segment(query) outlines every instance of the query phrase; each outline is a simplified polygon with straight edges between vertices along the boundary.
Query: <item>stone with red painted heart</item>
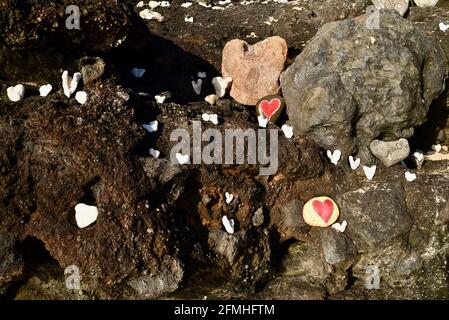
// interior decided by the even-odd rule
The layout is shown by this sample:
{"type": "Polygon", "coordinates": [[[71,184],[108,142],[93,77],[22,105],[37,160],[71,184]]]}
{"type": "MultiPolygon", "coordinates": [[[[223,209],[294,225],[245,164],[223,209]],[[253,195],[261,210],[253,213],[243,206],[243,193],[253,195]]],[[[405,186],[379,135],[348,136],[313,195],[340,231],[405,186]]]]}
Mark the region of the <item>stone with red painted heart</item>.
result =
{"type": "Polygon", "coordinates": [[[233,79],[230,96],[243,105],[255,106],[259,98],[265,96],[279,93],[279,77],[284,68],[287,57],[288,48],[286,41],[282,37],[274,36],[252,45],[242,40],[236,39],[230,41],[224,46],[222,57],[222,74],[223,78],[230,77],[233,79]]]}
{"type": "Polygon", "coordinates": [[[303,216],[304,220],[308,225],[316,227],[328,227],[332,225],[337,221],[340,214],[339,209],[336,203],[329,197],[321,196],[322,197],[317,197],[310,200],[304,205],[303,210],[303,216]]]}
{"type": "Polygon", "coordinates": [[[277,95],[271,95],[264,97],[259,100],[256,105],[257,115],[262,115],[266,118],[273,123],[275,123],[279,117],[283,110],[285,106],[284,99],[277,95]]]}

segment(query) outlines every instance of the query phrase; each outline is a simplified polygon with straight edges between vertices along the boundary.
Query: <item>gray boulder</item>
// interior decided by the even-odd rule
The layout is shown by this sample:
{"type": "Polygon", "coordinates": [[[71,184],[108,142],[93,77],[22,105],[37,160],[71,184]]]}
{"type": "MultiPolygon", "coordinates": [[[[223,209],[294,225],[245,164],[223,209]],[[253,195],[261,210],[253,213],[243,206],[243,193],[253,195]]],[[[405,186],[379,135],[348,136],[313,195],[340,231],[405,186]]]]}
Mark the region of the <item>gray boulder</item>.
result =
{"type": "Polygon", "coordinates": [[[385,183],[363,187],[355,191],[348,192],[336,197],[342,213],[342,219],[346,220],[348,224],[346,234],[353,240],[362,251],[367,251],[382,247],[386,247],[390,245],[400,238],[404,238],[407,236],[412,224],[412,221],[406,206],[403,193],[397,185],[385,183]]]}
{"type": "Polygon", "coordinates": [[[320,234],[321,240],[321,244],[325,261],[332,265],[338,264],[344,262],[350,262],[356,257],[357,251],[352,241],[348,237],[336,230],[332,228],[323,228],[320,234]]]}
{"type": "Polygon", "coordinates": [[[373,140],[370,145],[370,149],[373,155],[377,157],[385,166],[389,167],[394,165],[402,161],[408,157],[410,153],[410,147],[407,139],[401,139],[394,141],[387,142],[378,140],[373,140]]]}
{"type": "Polygon", "coordinates": [[[379,14],[379,29],[367,28],[367,15],[352,19],[329,23],[324,25],[287,70],[281,76],[281,86],[287,107],[287,112],[297,134],[310,137],[322,147],[328,149],[340,149],[344,157],[357,152],[364,162],[372,160],[369,150],[370,142],[377,138],[388,141],[411,137],[414,133],[414,127],[424,123],[431,103],[442,91],[446,72],[444,52],[440,45],[411,23],[400,17],[396,12],[381,10],[379,14]]]}

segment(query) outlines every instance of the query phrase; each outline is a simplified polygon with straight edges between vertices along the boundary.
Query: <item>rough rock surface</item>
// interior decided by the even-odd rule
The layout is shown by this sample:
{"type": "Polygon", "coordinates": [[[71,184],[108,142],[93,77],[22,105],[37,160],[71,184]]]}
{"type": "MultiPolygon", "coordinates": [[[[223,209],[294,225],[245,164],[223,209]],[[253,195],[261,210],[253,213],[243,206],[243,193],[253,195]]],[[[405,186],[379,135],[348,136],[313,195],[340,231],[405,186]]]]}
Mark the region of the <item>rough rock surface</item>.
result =
{"type": "Polygon", "coordinates": [[[379,11],[381,29],[368,29],[365,25],[368,16],[331,23],[324,26],[296,59],[294,64],[281,75],[281,86],[287,106],[287,111],[296,133],[310,137],[324,148],[331,150],[340,149],[344,158],[357,152],[365,163],[371,160],[368,148],[371,141],[377,138],[384,140],[392,140],[412,137],[415,127],[425,122],[430,103],[442,92],[446,71],[443,51],[440,45],[427,36],[419,29],[393,12],[387,11],[379,11]],[[393,70],[401,70],[400,74],[393,70]]]}
{"type": "Polygon", "coordinates": [[[278,94],[279,90],[279,77],[284,68],[287,57],[288,46],[285,40],[279,37],[270,37],[253,45],[249,45],[245,41],[236,39],[231,41],[226,44],[223,50],[222,61],[222,73],[224,78],[229,77],[233,79],[230,96],[240,103],[246,105],[256,105],[257,101],[265,96],[278,94]]]}

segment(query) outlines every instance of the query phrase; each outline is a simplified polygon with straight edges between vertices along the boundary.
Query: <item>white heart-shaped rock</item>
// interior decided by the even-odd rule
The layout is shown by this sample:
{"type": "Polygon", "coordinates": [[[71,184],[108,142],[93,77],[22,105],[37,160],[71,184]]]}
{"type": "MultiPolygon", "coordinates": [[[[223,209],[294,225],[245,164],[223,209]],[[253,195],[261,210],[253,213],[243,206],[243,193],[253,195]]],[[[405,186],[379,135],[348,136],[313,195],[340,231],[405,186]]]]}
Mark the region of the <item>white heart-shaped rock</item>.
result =
{"type": "Polygon", "coordinates": [[[151,156],[155,158],[155,159],[159,158],[160,154],[160,151],[156,150],[157,149],[150,148],[149,152],[151,156]]]}
{"type": "Polygon", "coordinates": [[[446,32],[449,28],[449,24],[446,24],[442,22],[440,22],[439,25],[439,29],[444,32],[446,32]]]}
{"type": "Polygon", "coordinates": [[[197,77],[203,79],[207,77],[207,73],[205,72],[198,72],[197,76],[199,76],[197,77]]]}
{"type": "Polygon", "coordinates": [[[25,93],[25,88],[23,85],[19,84],[13,87],[8,87],[7,90],[7,95],[10,101],[15,102],[17,102],[23,100],[25,93]]]}
{"type": "Polygon", "coordinates": [[[88,96],[86,92],[84,91],[80,91],[76,93],[75,98],[77,102],[81,104],[85,104],[87,101],[88,96]]]}
{"type": "Polygon", "coordinates": [[[210,115],[206,113],[203,113],[202,116],[202,120],[207,122],[208,121],[210,120],[210,115]]]}
{"type": "Polygon", "coordinates": [[[73,77],[70,77],[67,70],[65,70],[62,75],[62,84],[64,93],[69,99],[73,93],[75,93],[82,78],[82,74],[78,72],[73,75],[73,77]]]}
{"type": "Polygon", "coordinates": [[[98,208],[95,206],[91,206],[84,204],[80,203],[75,206],[75,219],[77,224],[79,228],[85,228],[92,224],[97,220],[98,214],[98,208]]]}
{"type": "Polygon", "coordinates": [[[136,78],[142,78],[146,71],[146,69],[136,68],[132,68],[131,70],[131,74],[136,78]]]}
{"type": "Polygon", "coordinates": [[[281,128],[286,138],[289,139],[293,137],[293,127],[286,124],[284,124],[281,128]]]}
{"type": "Polygon", "coordinates": [[[264,117],[263,115],[259,115],[258,118],[258,120],[259,126],[265,128],[267,126],[269,119],[264,117]]]}
{"type": "Polygon", "coordinates": [[[51,84],[48,84],[44,85],[39,88],[39,92],[41,97],[47,97],[50,93],[52,90],[53,89],[51,84]]]}
{"type": "Polygon", "coordinates": [[[192,81],[192,85],[194,92],[198,95],[202,94],[201,93],[202,81],[202,79],[197,79],[197,81],[192,81]]]}
{"type": "Polygon", "coordinates": [[[360,165],[361,161],[360,158],[354,159],[353,156],[349,156],[349,163],[352,170],[356,170],[360,165]]]}
{"type": "Polygon", "coordinates": [[[186,8],[190,8],[188,7],[192,6],[193,3],[191,2],[184,2],[186,3],[182,3],[181,6],[181,7],[186,8]]]}
{"type": "Polygon", "coordinates": [[[225,200],[227,204],[230,204],[234,199],[234,195],[227,192],[225,194],[225,200]]]}
{"type": "Polygon", "coordinates": [[[151,11],[150,9],[146,9],[142,11],[139,14],[142,19],[153,20],[157,20],[155,21],[162,22],[164,19],[164,17],[159,13],[155,11],[151,11]]]}
{"type": "Polygon", "coordinates": [[[155,98],[156,102],[161,104],[165,102],[166,98],[166,96],[160,95],[156,95],[155,98]]]}
{"type": "Polygon", "coordinates": [[[187,17],[187,15],[184,19],[185,22],[193,23],[194,19],[193,17],[187,17]]]}
{"type": "Polygon", "coordinates": [[[414,156],[416,160],[421,161],[424,159],[424,154],[422,152],[418,152],[418,151],[414,153],[413,156],[414,156]]]}
{"type": "Polygon", "coordinates": [[[176,160],[177,160],[179,164],[183,165],[189,163],[190,161],[190,156],[188,154],[184,155],[180,154],[182,153],[177,153],[176,156],[176,160]]]}
{"type": "Polygon", "coordinates": [[[218,125],[219,121],[218,123],[218,115],[216,114],[211,114],[210,116],[210,120],[208,120],[214,124],[214,125],[218,125]]]}
{"type": "Polygon", "coordinates": [[[432,145],[432,150],[436,151],[434,152],[436,153],[440,153],[440,152],[442,148],[443,147],[439,144],[435,145],[432,145]]]}
{"type": "Polygon", "coordinates": [[[333,228],[338,231],[342,233],[344,233],[346,229],[347,225],[347,221],[346,220],[344,221],[340,224],[341,223],[335,223],[332,225],[332,229],[333,228]]]}
{"type": "Polygon", "coordinates": [[[341,151],[337,149],[333,152],[332,152],[329,150],[327,150],[327,155],[330,160],[332,164],[337,165],[341,157],[341,151]]]}
{"type": "Polygon", "coordinates": [[[149,124],[142,124],[142,126],[146,131],[150,133],[157,132],[158,130],[158,121],[157,120],[149,122],[149,124]]]}
{"type": "Polygon", "coordinates": [[[222,222],[225,229],[227,233],[232,234],[234,233],[235,223],[233,219],[228,219],[227,216],[223,216],[222,218],[222,222]]]}
{"type": "Polygon", "coordinates": [[[408,182],[414,182],[412,181],[416,180],[417,176],[415,173],[407,172],[405,172],[405,177],[408,182]]]}
{"type": "Polygon", "coordinates": [[[368,180],[372,180],[375,174],[377,168],[375,165],[371,167],[363,166],[363,170],[368,180]]]}
{"type": "Polygon", "coordinates": [[[213,85],[216,92],[216,94],[219,98],[223,98],[225,95],[227,90],[232,82],[232,78],[230,77],[225,78],[219,77],[214,77],[212,80],[212,85],[213,85]]]}

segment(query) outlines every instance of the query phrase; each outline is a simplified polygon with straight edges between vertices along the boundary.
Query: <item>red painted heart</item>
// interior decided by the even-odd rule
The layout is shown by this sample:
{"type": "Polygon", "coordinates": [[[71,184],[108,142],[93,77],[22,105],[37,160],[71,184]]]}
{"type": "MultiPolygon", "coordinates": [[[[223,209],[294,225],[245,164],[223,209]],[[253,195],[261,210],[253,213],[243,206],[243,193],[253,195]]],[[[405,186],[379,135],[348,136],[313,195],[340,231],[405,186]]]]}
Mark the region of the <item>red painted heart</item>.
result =
{"type": "Polygon", "coordinates": [[[323,202],[322,202],[318,200],[313,200],[312,205],[316,213],[320,216],[323,221],[327,223],[332,215],[334,208],[333,202],[328,199],[323,202]]]}
{"type": "Polygon", "coordinates": [[[259,105],[259,107],[262,113],[269,119],[276,113],[281,106],[281,100],[277,98],[275,98],[270,101],[266,100],[262,100],[259,105]]]}

